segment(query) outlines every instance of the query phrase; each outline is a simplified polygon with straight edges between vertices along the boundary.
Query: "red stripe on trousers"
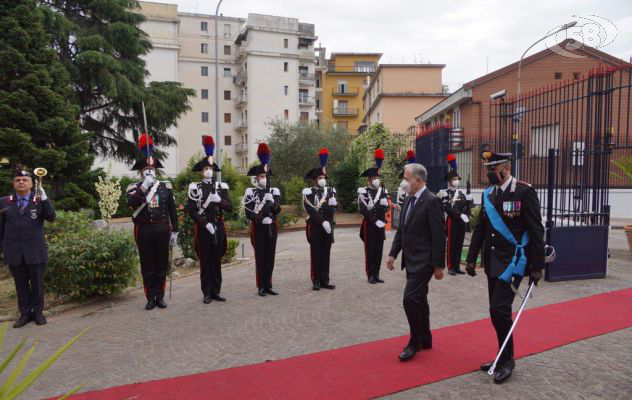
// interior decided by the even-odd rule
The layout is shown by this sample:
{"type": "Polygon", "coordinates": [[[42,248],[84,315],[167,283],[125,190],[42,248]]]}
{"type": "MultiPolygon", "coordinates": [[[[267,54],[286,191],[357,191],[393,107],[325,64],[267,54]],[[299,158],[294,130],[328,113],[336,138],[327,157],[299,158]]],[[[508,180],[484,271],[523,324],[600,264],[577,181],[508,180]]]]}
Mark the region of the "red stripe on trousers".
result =
{"type": "Polygon", "coordinates": [[[452,269],[451,256],[450,242],[451,234],[451,229],[452,221],[451,217],[448,217],[447,220],[447,259],[448,269],[452,269]]]}
{"type": "MultiPolygon", "coordinates": [[[[310,274],[312,282],[314,281],[315,273],[314,275],[313,259],[311,247],[312,246],[310,242],[310,274]]],[[[311,227],[309,223],[306,226],[308,239],[309,237],[311,243],[311,227]]]]}
{"type": "Polygon", "coordinates": [[[368,254],[368,250],[367,243],[368,239],[367,232],[367,222],[365,219],[363,222],[362,228],[364,233],[363,238],[364,236],[364,243],[365,263],[365,272],[367,276],[368,277],[369,277],[369,273],[368,254]]]}
{"type": "Polygon", "coordinates": [[[255,266],[256,284],[257,288],[260,288],[260,280],[258,272],[259,268],[258,261],[256,244],[255,233],[255,227],[254,222],[251,222],[250,229],[250,235],[251,243],[253,246],[254,253],[255,259],[255,266]]]}

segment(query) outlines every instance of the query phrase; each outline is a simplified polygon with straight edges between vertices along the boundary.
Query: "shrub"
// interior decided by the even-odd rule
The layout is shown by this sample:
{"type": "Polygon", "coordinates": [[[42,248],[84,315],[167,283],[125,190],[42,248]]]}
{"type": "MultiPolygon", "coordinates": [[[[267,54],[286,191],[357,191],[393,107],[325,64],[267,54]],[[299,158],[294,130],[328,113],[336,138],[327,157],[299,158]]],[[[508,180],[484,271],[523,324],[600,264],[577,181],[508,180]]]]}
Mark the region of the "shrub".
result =
{"type": "Polygon", "coordinates": [[[120,191],[120,195],[118,201],[118,207],[116,213],[112,216],[117,217],[131,217],[134,211],[132,208],[127,205],[127,199],[126,190],[129,185],[133,183],[138,181],[138,179],[132,177],[124,176],[119,179],[120,191]]]}
{"type": "Polygon", "coordinates": [[[468,226],[471,232],[474,229],[479,220],[481,211],[482,209],[482,205],[476,205],[478,206],[474,206],[471,210],[471,214],[468,226]]]}
{"type": "Polygon", "coordinates": [[[357,163],[352,155],[350,153],[344,160],[337,165],[333,175],[333,184],[336,189],[338,202],[344,212],[357,212],[357,190],[358,170],[357,163]]]}
{"type": "Polygon", "coordinates": [[[222,259],[222,263],[227,263],[231,262],[234,258],[236,254],[236,250],[240,242],[237,240],[229,239],[227,243],[227,249],[226,253],[222,259]]]}
{"type": "Polygon", "coordinates": [[[302,191],[307,185],[303,178],[296,176],[292,176],[292,178],[286,183],[285,188],[285,198],[289,206],[291,206],[291,211],[295,217],[298,217],[304,215],[303,202],[303,198],[302,191]]]}
{"type": "Polygon", "coordinates": [[[105,180],[100,175],[96,184],[95,183],[96,190],[99,196],[98,204],[101,218],[105,220],[110,220],[112,216],[116,213],[119,205],[120,193],[121,191],[119,179],[106,176],[105,180]]]}
{"type": "Polygon", "coordinates": [[[58,296],[67,296],[74,300],[82,300],[93,296],[116,294],[133,284],[137,275],[137,257],[136,248],[132,234],[128,232],[118,232],[98,231],[90,228],[90,221],[85,213],[69,212],[58,212],[57,222],[46,226],[49,237],[49,260],[44,282],[47,291],[58,296]]]}
{"type": "Polygon", "coordinates": [[[195,225],[193,220],[189,215],[186,209],[188,198],[188,188],[187,190],[174,192],[176,204],[178,219],[179,234],[178,235],[178,244],[182,252],[183,257],[197,260],[197,255],[195,249],[195,243],[194,239],[195,229],[195,225]]]}

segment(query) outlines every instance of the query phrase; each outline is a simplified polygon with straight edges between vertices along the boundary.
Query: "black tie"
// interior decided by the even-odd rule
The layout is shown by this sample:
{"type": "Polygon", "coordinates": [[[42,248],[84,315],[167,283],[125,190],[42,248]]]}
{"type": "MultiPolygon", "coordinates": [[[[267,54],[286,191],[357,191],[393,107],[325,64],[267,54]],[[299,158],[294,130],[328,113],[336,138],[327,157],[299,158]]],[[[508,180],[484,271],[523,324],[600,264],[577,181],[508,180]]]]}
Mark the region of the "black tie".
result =
{"type": "Polygon", "coordinates": [[[417,199],[416,196],[412,196],[412,197],[409,203],[406,213],[404,223],[407,224],[410,217],[411,210],[412,210],[417,199]]]}

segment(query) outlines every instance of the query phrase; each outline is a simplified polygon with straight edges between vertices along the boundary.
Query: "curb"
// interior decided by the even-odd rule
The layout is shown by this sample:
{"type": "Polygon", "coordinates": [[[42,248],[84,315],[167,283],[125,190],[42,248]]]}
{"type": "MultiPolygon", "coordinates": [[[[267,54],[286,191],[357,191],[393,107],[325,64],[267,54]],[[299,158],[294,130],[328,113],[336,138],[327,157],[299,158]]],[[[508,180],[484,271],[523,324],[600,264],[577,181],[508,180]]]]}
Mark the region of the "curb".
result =
{"type": "MultiPolygon", "coordinates": [[[[227,230],[227,237],[249,237],[251,234],[247,231],[235,231],[227,230]]],[[[295,226],[283,228],[279,229],[278,233],[293,232],[305,230],[305,224],[300,226],[295,226]]],[[[336,229],[347,228],[351,228],[360,227],[362,223],[337,223],[335,226],[336,229]]]]}

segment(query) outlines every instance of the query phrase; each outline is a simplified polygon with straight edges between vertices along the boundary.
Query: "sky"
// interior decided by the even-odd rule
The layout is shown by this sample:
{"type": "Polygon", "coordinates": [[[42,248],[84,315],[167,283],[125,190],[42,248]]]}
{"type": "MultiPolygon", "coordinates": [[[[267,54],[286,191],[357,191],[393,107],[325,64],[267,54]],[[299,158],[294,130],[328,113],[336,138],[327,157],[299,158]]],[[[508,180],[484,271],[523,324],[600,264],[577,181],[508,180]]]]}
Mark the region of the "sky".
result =
{"type": "MultiPolygon", "coordinates": [[[[248,12],[298,18],[300,22],[314,23],[318,42],[330,52],[382,52],[381,63],[427,63],[446,64],[443,74],[443,83],[449,85],[451,90],[457,90],[460,85],[518,60],[527,48],[557,27],[574,20],[579,22],[570,32],[570,37],[589,43],[596,43],[602,51],[626,60],[632,58],[632,0],[529,0],[500,1],[488,0],[433,1],[421,0],[393,0],[385,1],[357,0],[318,0],[314,1],[274,0],[224,0],[219,11],[227,16],[247,18],[248,12]]],[[[154,0],[158,2],[177,4],[179,11],[215,14],[216,2],[197,0],[154,0]]],[[[527,56],[545,48],[546,44],[550,45],[567,37],[559,35],[541,43],[530,50],[527,56]]]]}

